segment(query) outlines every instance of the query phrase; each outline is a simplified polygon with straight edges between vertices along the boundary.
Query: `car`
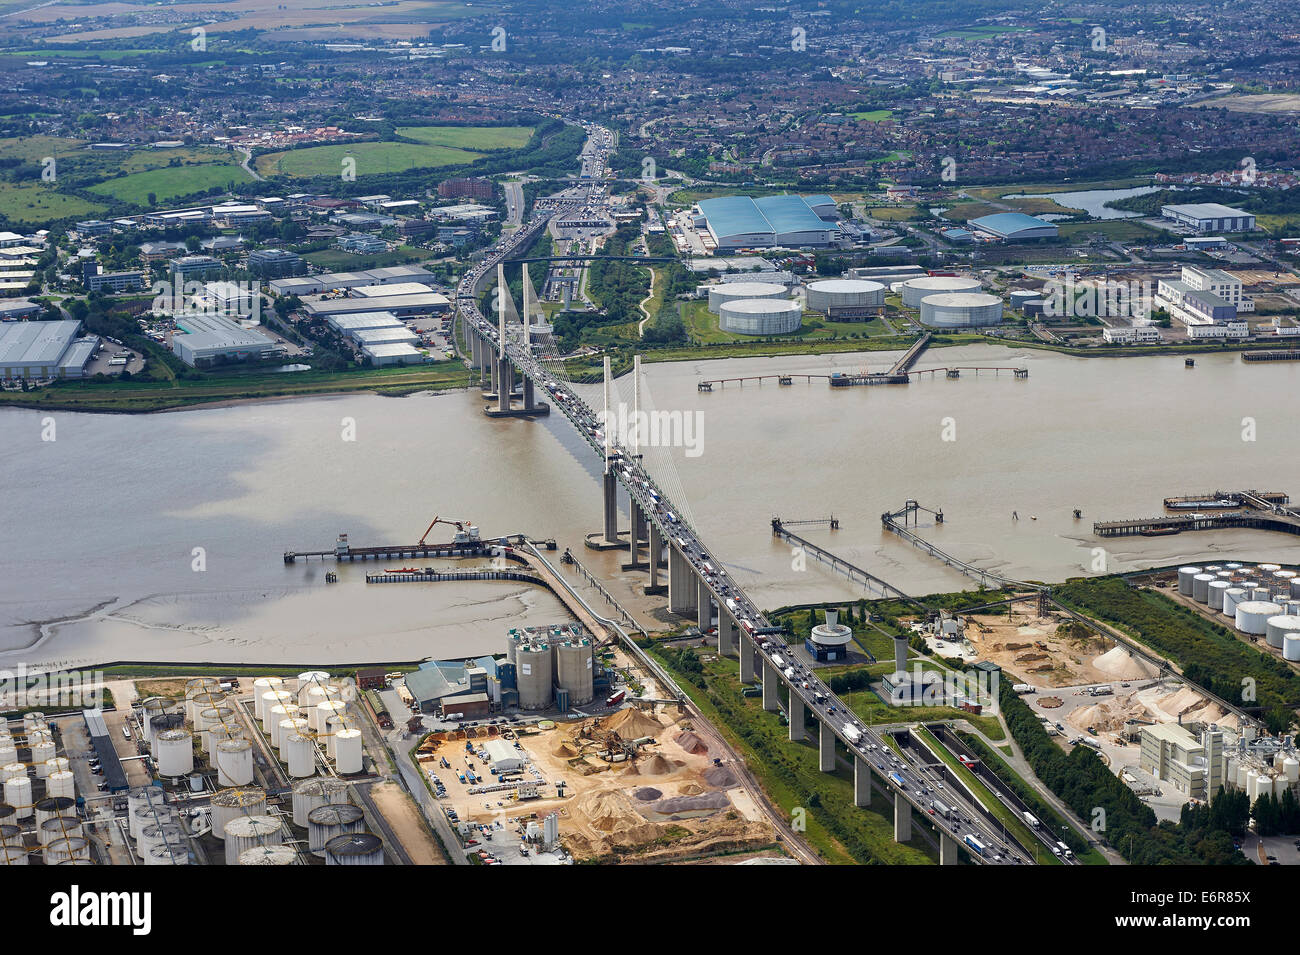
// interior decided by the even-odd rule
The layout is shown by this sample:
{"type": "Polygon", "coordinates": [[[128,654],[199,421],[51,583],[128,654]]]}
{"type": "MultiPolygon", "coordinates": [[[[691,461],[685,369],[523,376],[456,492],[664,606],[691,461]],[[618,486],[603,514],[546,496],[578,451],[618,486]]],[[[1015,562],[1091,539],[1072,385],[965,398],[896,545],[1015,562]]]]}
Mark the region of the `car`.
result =
{"type": "Polygon", "coordinates": [[[105,792],[108,790],[108,786],[106,782],[101,782],[97,784],[97,790],[100,792],[105,792]]]}

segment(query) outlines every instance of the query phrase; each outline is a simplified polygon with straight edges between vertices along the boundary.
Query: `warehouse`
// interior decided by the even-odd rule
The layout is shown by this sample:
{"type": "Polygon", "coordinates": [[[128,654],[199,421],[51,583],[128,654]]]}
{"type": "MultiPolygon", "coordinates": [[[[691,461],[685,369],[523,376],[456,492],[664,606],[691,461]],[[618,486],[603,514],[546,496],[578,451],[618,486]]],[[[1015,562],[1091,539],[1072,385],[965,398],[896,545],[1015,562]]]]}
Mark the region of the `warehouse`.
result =
{"type": "Polygon", "coordinates": [[[362,286],[377,285],[390,285],[408,282],[427,282],[432,284],[435,276],[420,266],[391,266],[362,271],[322,273],[316,276],[278,279],[268,283],[269,290],[277,296],[295,295],[302,296],[315,294],[335,289],[349,289],[362,286]]]}
{"type": "Polygon", "coordinates": [[[397,297],[411,295],[422,295],[434,294],[434,290],[430,286],[416,282],[405,282],[386,285],[369,285],[352,288],[348,294],[354,298],[373,298],[387,296],[397,297]]]}
{"type": "Polygon", "coordinates": [[[331,316],[328,320],[329,326],[344,337],[351,338],[355,332],[367,329],[390,328],[405,328],[404,324],[390,312],[381,311],[331,316]]]}
{"type": "Polygon", "coordinates": [[[732,301],[764,299],[773,299],[788,300],[788,292],[785,286],[775,283],[753,282],[732,282],[713,285],[708,287],[708,310],[717,315],[722,305],[732,301]]]}
{"type": "Polygon", "coordinates": [[[903,281],[901,288],[902,304],[907,307],[919,309],[924,298],[937,293],[975,293],[981,291],[982,285],[979,278],[954,276],[923,276],[903,281]]]}
{"type": "Polygon", "coordinates": [[[702,200],[698,205],[694,220],[697,226],[707,231],[717,250],[724,251],[750,247],[829,247],[834,242],[838,229],[835,223],[823,217],[835,215],[835,203],[827,196],[778,195],[756,199],[745,196],[732,196],[702,200]]]}
{"type": "Polygon", "coordinates": [[[0,320],[5,322],[32,318],[40,312],[41,306],[26,300],[0,300],[0,320]]]}
{"type": "Polygon", "coordinates": [[[232,319],[216,314],[179,315],[176,320],[177,331],[172,334],[172,350],[182,361],[194,367],[201,363],[211,363],[219,360],[234,361],[265,358],[284,353],[285,348],[254,328],[245,328],[232,319]]]}
{"type": "Polygon", "coordinates": [[[997,325],[1002,321],[1003,303],[997,296],[974,292],[935,293],[922,299],[920,319],[923,324],[934,327],[980,327],[997,325]]]}
{"type": "Polygon", "coordinates": [[[421,316],[444,312],[450,305],[450,300],[437,292],[419,295],[385,296],[357,299],[351,298],[306,302],[302,307],[309,317],[320,317],[328,319],[334,315],[354,314],[379,311],[388,311],[398,318],[421,316]]]}
{"type": "Polygon", "coordinates": [[[482,747],[488,758],[488,762],[494,775],[515,771],[523,768],[525,764],[522,754],[509,743],[502,739],[488,739],[482,747]]]}
{"type": "Polygon", "coordinates": [[[1161,216],[1194,229],[1199,233],[1222,232],[1247,232],[1255,229],[1256,218],[1252,214],[1217,203],[1196,203],[1192,204],[1174,204],[1162,206],[1161,216]]]}
{"type": "Polygon", "coordinates": [[[720,329],[726,332],[749,335],[763,335],[786,334],[797,331],[801,326],[802,308],[798,302],[767,299],[745,299],[726,302],[720,306],[720,329]]]}
{"type": "Polygon", "coordinates": [[[414,344],[419,341],[419,336],[404,325],[351,330],[350,336],[359,346],[386,344],[414,344]]]}
{"type": "Polygon", "coordinates": [[[967,225],[987,235],[1010,242],[1028,241],[1049,238],[1056,238],[1059,234],[1059,228],[1051,222],[1021,213],[997,213],[970,220],[967,225]]]}
{"type": "Polygon", "coordinates": [[[362,353],[375,366],[397,365],[421,363],[426,360],[426,356],[409,343],[401,342],[380,342],[371,344],[364,344],[361,348],[362,353]]]}
{"type": "Polygon", "coordinates": [[[877,314],[884,309],[885,287],[880,282],[854,279],[832,279],[808,283],[806,297],[808,309],[821,312],[831,319],[849,320],[877,314]]]}
{"type": "Polygon", "coordinates": [[[0,378],[37,380],[64,377],[80,378],[99,340],[94,337],[82,340],[90,345],[78,345],[77,334],[82,324],[75,320],[35,322],[28,321],[9,323],[0,328],[0,378]]]}

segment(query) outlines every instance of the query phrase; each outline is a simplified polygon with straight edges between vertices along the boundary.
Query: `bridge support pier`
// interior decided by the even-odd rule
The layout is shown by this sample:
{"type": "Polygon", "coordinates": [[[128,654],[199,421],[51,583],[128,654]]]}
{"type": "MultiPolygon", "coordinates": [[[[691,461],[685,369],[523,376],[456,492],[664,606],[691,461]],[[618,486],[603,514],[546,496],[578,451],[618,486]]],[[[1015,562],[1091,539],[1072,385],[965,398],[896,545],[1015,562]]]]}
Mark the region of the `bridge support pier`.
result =
{"type": "Polygon", "coordinates": [[[796,693],[791,692],[789,696],[788,715],[788,739],[793,742],[802,742],[807,738],[806,725],[806,708],[801,699],[796,693]]]}
{"type": "Polygon", "coordinates": [[[663,535],[657,525],[651,524],[649,530],[649,552],[648,559],[650,581],[644,591],[646,595],[656,595],[664,592],[665,587],[659,583],[659,570],[664,566],[662,557],[664,545],[663,535]]]}
{"type": "Polygon", "coordinates": [[[615,545],[619,543],[618,535],[617,478],[615,473],[611,467],[604,475],[603,496],[603,526],[604,542],[608,545],[615,545]]]}
{"type": "Polygon", "coordinates": [[[730,656],[736,654],[736,646],[737,628],[732,616],[720,606],[718,613],[718,652],[720,656],[730,656]]]}
{"type": "Polygon", "coordinates": [[[629,536],[629,561],[621,566],[621,570],[630,570],[647,569],[648,563],[640,561],[640,553],[641,543],[647,539],[647,520],[643,510],[634,498],[629,497],[629,502],[631,514],[631,524],[629,536]]]}
{"type": "Polygon", "coordinates": [[[536,410],[534,384],[532,379],[525,376],[523,380],[523,409],[529,411],[536,410]]]}
{"type": "Polygon", "coordinates": [[[669,549],[669,609],[672,613],[684,615],[694,612],[696,608],[697,588],[695,584],[694,571],[688,559],[670,544],[669,549]]]}
{"type": "Polygon", "coordinates": [[[820,723],[819,734],[819,768],[822,772],[829,773],[834,772],[836,767],[835,750],[835,735],[829,722],[824,720],[820,723]]]}
{"type": "Polygon", "coordinates": [[[774,712],[778,711],[780,707],[778,692],[779,677],[773,665],[763,659],[762,664],[762,706],[765,711],[774,712]]]}
{"type": "Polygon", "coordinates": [[[514,367],[508,358],[499,358],[497,397],[498,411],[505,412],[510,410],[512,395],[514,388],[514,367]]]}
{"type": "Polygon", "coordinates": [[[939,842],[939,864],[943,866],[954,865],[958,865],[958,845],[955,840],[946,834],[941,832],[939,842]]]}
{"type": "Polygon", "coordinates": [[[739,678],[742,683],[754,682],[757,651],[752,639],[746,636],[741,636],[739,640],[739,653],[740,663],[739,678]]]}
{"type": "Polygon", "coordinates": [[[911,806],[900,790],[894,794],[894,837],[896,842],[903,843],[910,841],[912,832],[911,806]]]}
{"type": "Polygon", "coordinates": [[[696,577],[697,599],[696,605],[697,613],[697,625],[702,633],[706,633],[712,624],[713,608],[711,594],[704,579],[696,577]]]}
{"type": "Polygon", "coordinates": [[[872,799],[872,786],[871,771],[869,765],[864,759],[854,756],[854,805],[858,807],[869,807],[872,799]]]}

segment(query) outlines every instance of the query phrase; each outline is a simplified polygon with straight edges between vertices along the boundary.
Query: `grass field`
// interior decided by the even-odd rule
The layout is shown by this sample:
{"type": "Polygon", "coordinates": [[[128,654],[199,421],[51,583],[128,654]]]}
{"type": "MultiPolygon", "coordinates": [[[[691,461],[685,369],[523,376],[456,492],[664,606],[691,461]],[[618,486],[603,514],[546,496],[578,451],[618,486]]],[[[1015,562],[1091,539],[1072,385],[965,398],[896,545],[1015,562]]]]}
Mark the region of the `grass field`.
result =
{"type": "Polygon", "coordinates": [[[83,141],[69,138],[35,135],[35,136],[0,139],[0,156],[17,157],[29,162],[40,163],[45,157],[53,156],[61,160],[70,153],[84,145],[83,141]]]}
{"type": "Polygon", "coordinates": [[[338,271],[365,270],[409,263],[413,258],[422,261],[434,256],[429,251],[404,246],[400,246],[389,252],[370,255],[360,255],[336,249],[330,249],[303,254],[303,258],[312,264],[328,271],[338,271]]]}
{"type": "Polygon", "coordinates": [[[892,118],[894,111],[887,109],[878,109],[876,110],[857,112],[847,114],[856,121],[877,122],[892,118]]]}
{"type": "Polygon", "coordinates": [[[69,216],[86,216],[102,211],[105,207],[78,197],[61,194],[46,186],[5,183],[0,183],[0,215],[16,223],[38,223],[69,216]]]}
{"type": "Polygon", "coordinates": [[[895,206],[867,207],[865,211],[869,217],[882,221],[891,221],[896,222],[909,221],[918,218],[920,211],[919,207],[913,203],[895,206]]]}
{"type": "Polygon", "coordinates": [[[397,127],[396,132],[399,136],[429,145],[450,147],[474,151],[481,150],[518,149],[527,145],[533,133],[533,128],[524,126],[486,127],[460,126],[420,126],[416,127],[397,127]]]}
{"type": "Polygon", "coordinates": [[[236,184],[253,181],[248,172],[234,162],[211,162],[171,167],[165,166],[114,178],[90,187],[90,191],[141,206],[148,205],[148,194],[153,193],[157,201],[162,202],[171,198],[208,190],[213,187],[225,188],[232,182],[236,184]]]}
{"type": "Polygon", "coordinates": [[[1122,242],[1149,239],[1156,235],[1156,231],[1136,220],[1126,219],[1117,220],[1087,220],[1075,222],[1058,222],[1060,235],[1065,238],[1072,239],[1091,234],[1102,234],[1108,239],[1122,242]]]}
{"type": "Polygon", "coordinates": [[[351,156],[356,162],[355,174],[360,178],[373,173],[400,172],[417,168],[434,168],[471,162],[484,154],[445,146],[384,142],[360,142],[348,144],[332,144],[266,154],[255,159],[255,167],[260,175],[306,178],[318,176],[339,176],[343,170],[343,160],[351,156]]]}

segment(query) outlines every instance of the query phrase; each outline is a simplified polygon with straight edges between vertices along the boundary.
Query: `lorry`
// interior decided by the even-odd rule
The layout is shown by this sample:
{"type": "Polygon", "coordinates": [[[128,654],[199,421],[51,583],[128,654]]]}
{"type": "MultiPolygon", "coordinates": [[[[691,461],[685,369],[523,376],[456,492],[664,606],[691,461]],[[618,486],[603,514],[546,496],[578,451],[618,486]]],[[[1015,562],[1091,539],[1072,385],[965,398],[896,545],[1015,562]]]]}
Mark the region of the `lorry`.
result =
{"type": "Polygon", "coordinates": [[[856,745],[860,742],[862,735],[859,729],[852,722],[846,722],[843,726],[842,730],[845,737],[850,743],[856,745]]]}
{"type": "Polygon", "coordinates": [[[1034,815],[1025,810],[1022,814],[1025,821],[1031,828],[1037,829],[1041,825],[1039,821],[1034,815]]]}
{"type": "Polygon", "coordinates": [[[1013,691],[1018,694],[1026,695],[1035,693],[1035,687],[1028,684],[1021,683],[1012,685],[1013,691]]]}
{"type": "Polygon", "coordinates": [[[905,788],[905,782],[899,773],[895,772],[891,772],[889,775],[889,779],[901,788],[905,788]]]}
{"type": "Polygon", "coordinates": [[[626,696],[626,690],[620,690],[607,698],[604,704],[608,707],[612,707],[622,702],[626,696]]]}
{"type": "Polygon", "coordinates": [[[964,841],[969,848],[978,855],[983,856],[985,852],[985,845],[972,835],[969,834],[964,837],[964,841]]]}
{"type": "Polygon", "coordinates": [[[778,653],[773,653],[771,658],[774,665],[783,670],[785,669],[787,665],[783,657],[778,653]]]}
{"type": "Polygon", "coordinates": [[[947,817],[952,813],[952,809],[940,800],[936,799],[932,801],[932,807],[939,816],[947,817]]]}

